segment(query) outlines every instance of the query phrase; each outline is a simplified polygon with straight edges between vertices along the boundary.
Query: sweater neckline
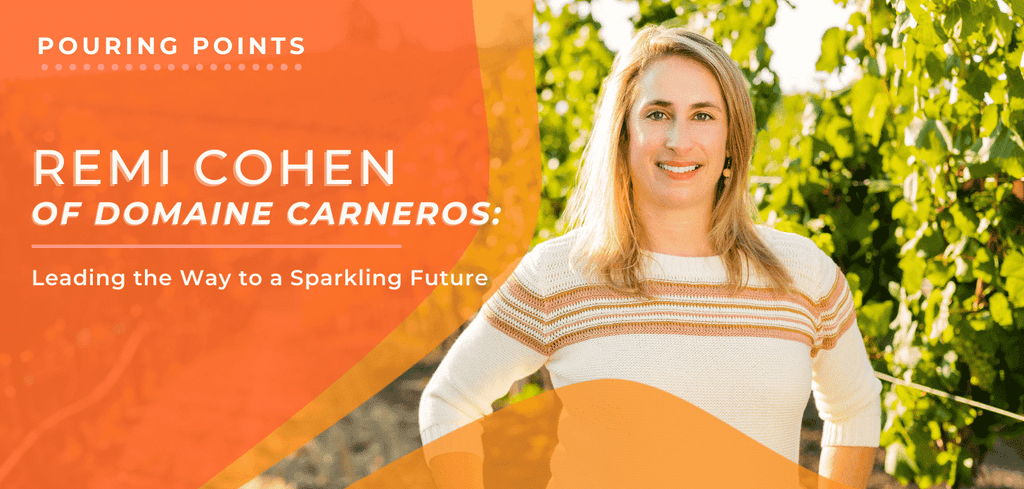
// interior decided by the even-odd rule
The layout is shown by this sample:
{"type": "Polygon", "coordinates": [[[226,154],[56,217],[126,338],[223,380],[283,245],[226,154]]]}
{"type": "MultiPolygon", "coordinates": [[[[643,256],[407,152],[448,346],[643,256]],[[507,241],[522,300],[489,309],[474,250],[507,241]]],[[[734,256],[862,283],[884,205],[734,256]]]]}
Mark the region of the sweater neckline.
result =
{"type": "Polygon", "coordinates": [[[646,250],[642,250],[649,273],[660,276],[660,271],[674,275],[683,274],[694,277],[706,277],[724,274],[725,270],[722,260],[721,255],[703,256],[697,257],[670,255],[646,250]]]}

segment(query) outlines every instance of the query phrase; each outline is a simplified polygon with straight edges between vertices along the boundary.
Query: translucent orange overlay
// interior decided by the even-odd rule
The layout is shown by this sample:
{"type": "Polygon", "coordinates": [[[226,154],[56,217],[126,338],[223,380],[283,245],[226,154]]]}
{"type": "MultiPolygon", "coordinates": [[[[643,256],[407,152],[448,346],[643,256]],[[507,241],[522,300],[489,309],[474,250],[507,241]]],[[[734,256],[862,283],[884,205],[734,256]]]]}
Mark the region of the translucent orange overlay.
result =
{"type": "MultiPolygon", "coordinates": [[[[476,311],[496,280],[527,249],[538,210],[540,165],[532,66],[530,5],[489,15],[468,2],[293,1],[258,5],[250,2],[188,0],[171,5],[129,7],[121,2],[23,1],[7,6],[0,22],[0,214],[3,318],[0,333],[0,486],[7,488],[148,487],[156,488],[239,487],[337,421],[422,358],[476,311]],[[325,201],[333,204],[336,217],[343,202],[490,203],[488,222],[482,225],[291,225],[285,218],[289,205],[309,202],[308,220],[325,201]],[[128,225],[123,219],[106,226],[93,225],[93,209],[100,203],[183,203],[182,218],[194,204],[273,202],[269,225],[128,225]],[[216,249],[32,248],[52,244],[125,245],[151,244],[400,245],[401,249],[216,249]],[[292,271],[338,273],[347,270],[402,275],[402,286],[290,286],[292,271]],[[250,148],[271,156],[273,175],[261,185],[245,186],[232,176],[231,161],[250,148]],[[33,285],[33,276],[83,272],[128,275],[126,287],[33,285]],[[139,178],[111,186],[109,157],[116,149],[131,166],[145,149],[151,152],[151,184],[143,186],[139,178]],[[39,202],[81,202],[80,215],[64,224],[35,225],[31,214],[39,202]],[[66,159],[59,186],[48,177],[35,186],[32,161],[37,150],[59,151],[66,159]],[[484,274],[491,280],[439,287],[410,282],[410,271],[484,274]],[[350,150],[349,169],[334,176],[354,182],[347,186],[325,186],[321,156],[328,150],[350,150]],[[393,182],[388,186],[374,173],[360,186],[359,155],[366,149],[384,166],[386,152],[393,151],[393,182]],[[279,157],[285,149],[297,165],[310,149],[316,157],[311,186],[297,172],[282,186],[279,157]],[[227,176],[226,183],[211,188],[196,181],[193,161],[210,148],[225,152],[228,158],[208,160],[203,169],[213,178],[227,176]],[[96,186],[73,185],[75,150],[99,150],[82,177],[102,181],[96,186]],[[120,54],[84,54],[82,38],[121,38],[120,54]],[[273,52],[270,37],[302,38],[303,53],[273,52]],[[215,53],[211,45],[219,37],[244,40],[245,52],[215,53]],[[157,52],[127,55],[125,43],[155,37],[157,52]],[[474,14],[490,26],[487,45],[476,45],[474,14]],[[203,285],[182,285],[180,271],[203,271],[203,285]],[[168,184],[159,186],[159,154],[168,150],[168,184]],[[248,38],[268,38],[266,54],[249,53],[248,38]],[[232,275],[227,287],[204,284],[209,274],[232,275]],[[239,272],[261,275],[261,285],[240,285],[239,272]],[[208,37],[211,48],[193,55],[193,37],[208,37]],[[177,53],[160,53],[159,41],[174,36],[177,53]],[[77,37],[78,52],[62,54],[59,42],[77,37]],[[134,272],[155,274],[148,285],[134,285],[134,272]],[[38,55],[39,37],[53,38],[55,46],[38,55]],[[283,275],[283,285],[270,284],[273,272],[283,275]],[[168,286],[157,283],[164,272],[173,279],[168,286]]],[[[250,158],[242,170],[253,179],[264,167],[250,158]]]]}
{"type": "Polygon", "coordinates": [[[473,471],[472,465],[482,463],[485,488],[531,489],[656,487],[721,488],[796,488],[848,489],[789,460],[686,401],[658,389],[633,382],[618,380],[598,380],[565,386],[506,407],[476,423],[458,429],[351,486],[362,489],[379,487],[470,488],[474,485],[461,483],[460,474],[473,471]],[[439,458],[455,455],[458,462],[446,466],[435,463],[439,458]],[[484,460],[475,455],[482,444],[484,460]],[[452,484],[436,485],[434,481],[456,481],[452,484]]]}

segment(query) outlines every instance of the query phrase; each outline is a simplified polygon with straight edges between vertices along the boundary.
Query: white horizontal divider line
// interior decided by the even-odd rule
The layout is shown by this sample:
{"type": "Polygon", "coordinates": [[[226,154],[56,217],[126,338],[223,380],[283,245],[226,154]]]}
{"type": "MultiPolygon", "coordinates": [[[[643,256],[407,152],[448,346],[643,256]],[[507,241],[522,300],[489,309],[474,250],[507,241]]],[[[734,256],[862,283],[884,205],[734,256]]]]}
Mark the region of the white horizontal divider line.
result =
{"type": "Polygon", "coordinates": [[[402,249],[402,244],[32,244],[32,249],[402,249]]]}

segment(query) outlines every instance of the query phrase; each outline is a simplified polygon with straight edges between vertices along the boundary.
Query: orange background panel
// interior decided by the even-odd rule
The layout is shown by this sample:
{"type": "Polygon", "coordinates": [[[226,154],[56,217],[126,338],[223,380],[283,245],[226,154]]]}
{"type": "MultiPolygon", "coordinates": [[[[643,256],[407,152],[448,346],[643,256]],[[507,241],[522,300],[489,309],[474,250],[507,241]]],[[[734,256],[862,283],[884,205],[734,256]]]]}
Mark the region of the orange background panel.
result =
{"type": "MultiPolygon", "coordinates": [[[[0,331],[0,486],[16,488],[79,487],[237,487],[314,436],[407,369],[473,313],[491,284],[440,288],[408,285],[410,269],[499,275],[525,251],[536,220],[540,168],[533,79],[529,4],[520,9],[509,42],[499,41],[477,50],[473,19],[486,13],[464,1],[388,6],[372,2],[293,2],[263,9],[238,1],[180,4],[165,10],[112,2],[18,3],[0,22],[0,230],[0,299],[5,315],[0,331]],[[310,202],[309,219],[322,202],[463,202],[468,206],[483,201],[502,208],[498,223],[481,226],[289,225],[284,212],[296,201],[310,202]],[[182,216],[194,204],[274,202],[270,226],[92,225],[93,212],[98,202],[183,204],[182,216]],[[37,36],[176,36],[177,55],[36,55],[37,36]],[[232,180],[229,161],[210,160],[204,168],[229,182],[217,187],[203,186],[193,177],[194,158],[207,149],[225,150],[230,158],[247,149],[264,150],[274,161],[273,175],[265,184],[249,188],[232,180]],[[351,149],[349,187],[323,187],[321,162],[314,161],[314,185],[280,185],[278,157],[286,149],[297,164],[309,148],[319,157],[326,149],[351,149]],[[191,36],[303,36],[303,55],[191,55],[191,36]],[[32,273],[76,273],[85,269],[112,274],[146,270],[172,275],[171,286],[32,287],[32,273]],[[32,249],[33,244],[329,244],[390,243],[402,249],[246,249],[242,250],[32,249]],[[291,270],[339,273],[344,269],[403,274],[403,287],[290,287],[291,270]],[[150,149],[154,184],[108,184],[108,153],[116,148],[131,164],[141,151],[150,149]],[[33,185],[32,162],[36,149],[56,149],[65,155],[64,185],[33,185]],[[387,187],[371,174],[369,186],[358,186],[358,154],[366,148],[382,163],[385,150],[394,150],[395,184],[387,187]],[[42,201],[83,203],[79,216],[65,226],[32,224],[32,208],[42,201]],[[77,149],[97,149],[99,187],[72,186],[72,152],[77,149]],[[233,275],[226,288],[181,285],[179,270],[233,275]],[[169,185],[156,185],[159,151],[169,150],[169,185]],[[240,286],[238,271],[263,275],[261,286],[240,286]],[[284,275],[283,286],[269,285],[272,272],[284,275]]],[[[509,26],[505,10],[493,25],[509,26]]],[[[251,161],[243,168],[255,175],[260,166],[251,161]]]]}

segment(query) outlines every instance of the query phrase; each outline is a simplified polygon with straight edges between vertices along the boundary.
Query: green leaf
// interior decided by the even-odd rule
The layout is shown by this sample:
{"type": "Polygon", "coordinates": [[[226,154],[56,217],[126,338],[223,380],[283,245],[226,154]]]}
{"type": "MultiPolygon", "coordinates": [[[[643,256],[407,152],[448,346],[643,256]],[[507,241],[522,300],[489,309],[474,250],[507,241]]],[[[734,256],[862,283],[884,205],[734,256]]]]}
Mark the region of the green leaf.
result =
{"type": "Polygon", "coordinates": [[[846,45],[848,34],[838,27],[830,27],[822,37],[821,54],[815,66],[817,71],[832,72],[841,66],[846,52],[846,45]]]}
{"type": "Polygon", "coordinates": [[[835,247],[833,242],[832,235],[827,233],[821,233],[823,234],[818,234],[811,237],[812,241],[823,251],[827,254],[831,255],[835,251],[835,247]]]}
{"type": "Polygon", "coordinates": [[[920,148],[929,149],[940,149],[943,151],[948,151],[951,145],[951,136],[943,123],[934,119],[927,119],[923,124],[916,138],[915,145],[920,148]],[[941,146],[935,144],[940,142],[941,146]]]}
{"type": "Polygon", "coordinates": [[[915,254],[907,254],[900,261],[900,267],[903,272],[903,285],[907,292],[911,294],[918,292],[920,290],[924,277],[926,266],[926,261],[915,254]]]}
{"type": "Polygon", "coordinates": [[[981,120],[981,126],[980,135],[984,137],[991,136],[999,121],[999,106],[995,104],[988,104],[983,110],[981,120]]]}
{"type": "Polygon", "coordinates": [[[860,307],[858,311],[858,324],[866,336],[883,336],[888,332],[889,326],[892,320],[893,302],[890,301],[867,304],[860,307]]]}
{"type": "Polygon", "coordinates": [[[1016,137],[1012,130],[999,124],[996,128],[989,154],[1002,169],[1013,178],[1017,179],[1024,178],[1024,150],[1019,143],[1019,137],[1016,137]]]}
{"type": "Polygon", "coordinates": [[[945,32],[939,19],[938,18],[932,21],[933,29],[938,39],[940,44],[946,43],[949,39],[945,32]]]}
{"type": "Polygon", "coordinates": [[[975,70],[968,75],[964,87],[964,92],[970,95],[974,98],[979,101],[984,99],[984,94],[992,89],[992,81],[987,74],[980,70],[975,70]]]}
{"type": "MultiPolygon", "coordinates": [[[[929,49],[934,49],[937,45],[941,44],[942,40],[936,32],[933,23],[925,17],[926,20],[922,22],[915,12],[914,16],[918,23],[916,27],[910,30],[910,36],[916,40],[923,46],[929,49]]],[[[908,4],[915,2],[911,1],[908,4]]]]}
{"type": "Polygon", "coordinates": [[[965,235],[969,237],[976,237],[978,227],[980,221],[975,210],[966,205],[962,206],[960,202],[955,202],[949,209],[950,214],[953,218],[956,227],[965,235]]]}
{"type": "Polygon", "coordinates": [[[986,248],[981,247],[975,253],[975,257],[972,266],[974,276],[985,282],[992,282],[994,276],[996,271],[994,263],[986,248]]]}
{"type": "Polygon", "coordinates": [[[1015,15],[1020,17],[1024,17],[1024,0],[1010,0],[1011,8],[1015,15]]]}
{"type": "Polygon", "coordinates": [[[851,157],[854,152],[854,146],[851,140],[852,125],[849,119],[832,115],[822,129],[826,141],[834,150],[838,158],[843,159],[851,157]]]}
{"type": "Polygon", "coordinates": [[[1024,256],[1018,251],[1013,251],[1006,256],[1000,270],[1000,275],[1006,278],[1005,284],[1005,288],[1009,296],[1009,300],[1013,303],[1015,307],[1024,307],[1024,256]]]}
{"type": "Polygon", "coordinates": [[[1013,323],[1013,319],[1010,305],[1005,295],[1001,293],[994,293],[989,299],[989,309],[993,319],[1002,326],[1009,326],[1013,323]]]}
{"type": "Polygon", "coordinates": [[[871,136],[871,141],[873,145],[878,146],[881,135],[881,132],[888,117],[889,101],[887,96],[883,92],[875,93],[868,116],[869,121],[866,132],[871,136]]]}

